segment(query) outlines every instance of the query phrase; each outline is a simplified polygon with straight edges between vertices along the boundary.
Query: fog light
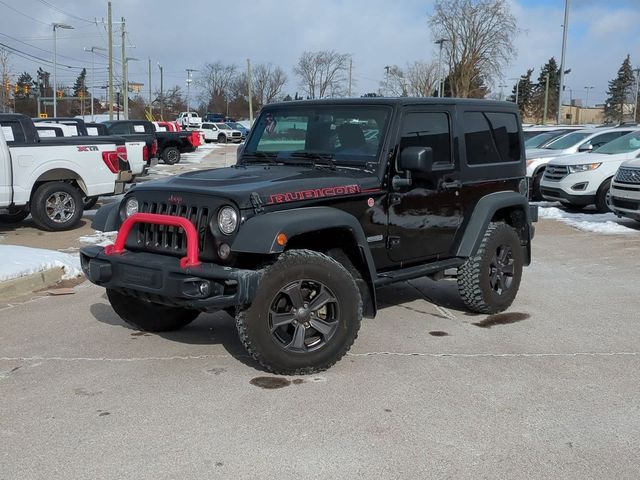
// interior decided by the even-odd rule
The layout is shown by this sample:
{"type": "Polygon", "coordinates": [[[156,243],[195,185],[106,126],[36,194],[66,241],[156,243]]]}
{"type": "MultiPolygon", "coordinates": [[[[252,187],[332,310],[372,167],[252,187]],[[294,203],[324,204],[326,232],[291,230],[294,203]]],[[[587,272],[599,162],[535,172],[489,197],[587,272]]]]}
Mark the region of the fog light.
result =
{"type": "Polygon", "coordinates": [[[221,244],[218,250],[218,254],[221,259],[226,260],[229,256],[231,252],[230,246],[228,244],[224,243],[222,244],[221,244]]]}
{"type": "Polygon", "coordinates": [[[204,296],[208,296],[210,292],[210,286],[209,282],[203,281],[199,283],[198,287],[198,291],[200,295],[204,296]]]}

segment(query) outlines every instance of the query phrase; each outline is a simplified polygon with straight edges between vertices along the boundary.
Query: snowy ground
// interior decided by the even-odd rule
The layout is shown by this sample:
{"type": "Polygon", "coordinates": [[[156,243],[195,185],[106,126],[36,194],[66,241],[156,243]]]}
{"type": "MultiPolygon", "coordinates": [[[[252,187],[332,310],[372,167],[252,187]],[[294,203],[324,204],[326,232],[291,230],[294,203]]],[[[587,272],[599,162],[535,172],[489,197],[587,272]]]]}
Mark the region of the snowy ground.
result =
{"type": "Polygon", "coordinates": [[[579,213],[569,212],[562,208],[558,202],[537,202],[539,209],[539,217],[541,218],[557,220],[581,231],[592,232],[601,234],[618,235],[640,234],[640,223],[629,219],[621,219],[612,213],[600,214],[592,210],[587,210],[579,213]]]}
{"type": "Polygon", "coordinates": [[[78,255],[71,255],[66,253],[50,250],[41,249],[12,245],[0,245],[0,256],[3,260],[0,264],[0,281],[9,280],[58,267],[62,267],[64,271],[63,279],[69,279],[74,278],[82,274],[78,255]]]}

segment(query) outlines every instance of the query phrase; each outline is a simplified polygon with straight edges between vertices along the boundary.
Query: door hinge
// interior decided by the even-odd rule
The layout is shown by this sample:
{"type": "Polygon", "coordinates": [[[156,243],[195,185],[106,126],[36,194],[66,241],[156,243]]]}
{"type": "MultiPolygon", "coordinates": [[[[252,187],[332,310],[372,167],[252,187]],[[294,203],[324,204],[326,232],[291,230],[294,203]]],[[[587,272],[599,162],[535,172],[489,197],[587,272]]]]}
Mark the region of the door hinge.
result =
{"type": "Polygon", "coordinates": [[[400,244],[400,237],[396,236],[389,236],[387,239],[387,248],[390,249],[396,247],[400,244]]]}

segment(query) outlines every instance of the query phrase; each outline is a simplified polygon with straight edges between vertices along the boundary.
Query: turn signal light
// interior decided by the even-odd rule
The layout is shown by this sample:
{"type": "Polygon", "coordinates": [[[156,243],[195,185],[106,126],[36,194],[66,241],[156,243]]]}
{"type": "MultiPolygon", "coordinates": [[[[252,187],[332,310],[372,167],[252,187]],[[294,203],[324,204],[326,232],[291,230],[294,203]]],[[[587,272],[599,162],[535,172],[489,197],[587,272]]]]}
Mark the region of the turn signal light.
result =
{"type": "Polygon", "coordinates": [[[285,246],[287,242],[288,238],[287,238],[286,234],[281,232],[281,233],[278,234],[276,238],[276,243],[281,246],[285,246]]]}

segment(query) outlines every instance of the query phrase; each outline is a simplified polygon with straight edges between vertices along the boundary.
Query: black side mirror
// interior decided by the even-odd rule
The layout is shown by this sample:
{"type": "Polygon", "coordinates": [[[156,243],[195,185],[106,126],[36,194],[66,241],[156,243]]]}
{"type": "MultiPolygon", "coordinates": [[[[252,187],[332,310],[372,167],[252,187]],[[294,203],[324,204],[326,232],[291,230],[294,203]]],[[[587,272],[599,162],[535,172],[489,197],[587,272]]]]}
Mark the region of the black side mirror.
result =
{"type": "Polygon", "coordinates": [[[398,167],[399,170],[420,173],[427,173],[431,172],[433,163],[433,151],[431,147],[408,147],[401,151],[398,167]]]}

